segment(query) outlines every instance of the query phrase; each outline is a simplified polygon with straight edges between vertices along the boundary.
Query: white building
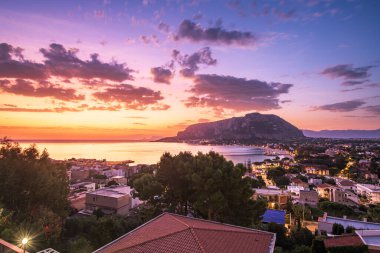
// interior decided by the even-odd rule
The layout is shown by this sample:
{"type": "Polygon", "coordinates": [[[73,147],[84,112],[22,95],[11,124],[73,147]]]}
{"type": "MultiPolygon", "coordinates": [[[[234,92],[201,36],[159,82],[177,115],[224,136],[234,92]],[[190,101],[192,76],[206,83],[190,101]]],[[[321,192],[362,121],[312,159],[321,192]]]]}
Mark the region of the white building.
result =
{"type": "Polygon", "coordinates": [[[365,196],[370,204],[376,204],[380,203],[380,187],[375,185],[367,184],[356,184],[357,188],[356,190],[358,195],[363,196],[365,196]]]}

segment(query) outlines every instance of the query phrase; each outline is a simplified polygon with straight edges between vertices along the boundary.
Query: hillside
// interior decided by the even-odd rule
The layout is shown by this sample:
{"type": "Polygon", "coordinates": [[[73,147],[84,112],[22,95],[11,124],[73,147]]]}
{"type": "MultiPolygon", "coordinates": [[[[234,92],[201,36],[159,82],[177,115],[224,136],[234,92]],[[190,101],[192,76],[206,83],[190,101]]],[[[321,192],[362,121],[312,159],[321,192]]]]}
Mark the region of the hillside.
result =
{"type": "Polygon", "coordinates": [[[224,142],[229,143],[253,143],[265,140],[283,140],[304,138],[302,131],[276,115],[268,115],[257,113],[251,113],[241,117],[235,117],[213,122],[202,123],[191,125],[184,130],[185,131],[178,132],[177,136],[165,138],[158,141],[171,142],[190,142],[199,141],[216,142],[220,143],[224,142]]]}

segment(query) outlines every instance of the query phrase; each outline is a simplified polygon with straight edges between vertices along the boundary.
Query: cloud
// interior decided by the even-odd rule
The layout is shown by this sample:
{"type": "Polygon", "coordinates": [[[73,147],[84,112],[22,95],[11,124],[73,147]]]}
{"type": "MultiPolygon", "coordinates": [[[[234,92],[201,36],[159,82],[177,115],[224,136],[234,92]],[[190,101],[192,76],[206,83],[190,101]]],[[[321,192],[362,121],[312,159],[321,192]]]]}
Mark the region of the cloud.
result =
{"type": "Polygon", "coordinates": [[[73,101],[84,100],[84,95],[78,95],[75,89],[63,88],[58,85],[52,84],[46,81],[40,81],[37,85],[31,81],[26,80],[22,79],[17,79],[13,82],[6,80],[0,80],[0,90],[3,92],[9,93],[17,95],[27,96],[34,97],[50,97],[61,100],[68,101],[73,101]]]}
{"type": "Polygon", "coordinates": [[[194,75],[195,71],[199,70],[198,64],[203,64],[208,66],[217,64],[217,60],[212,57],[212,53],[209,47],[205,47],[190,55],[187,54],[182,56],[178,50],[173,50],[172,55],[174,61],[178,63],[182,68],[180,71],[181,74],[186,77],[190,77],[194,75]]]}
{"type": "Polygon", "coordinates": [[[325,105],[312,107],[312,110],[325,110],[335,112],[350,112],[359,109],[363,104],[364,106],[365,102],[360,100],[349,100],[351,101],[338,102],[340,103],[327,104],[325,105]]]}
{"type": "Polygon", "coordinates": [[[216,44],[221,45],[226,45],[249,46],[255,46],[257,43],[257,38],[250,32],[244,32],[236,30],[229,31],[219,26],[212,27],[208,28],[204,28],[190,20],[184,20],[180,25],[178,30],[174,37],[175,40],[179,40],[186,39],[195,42],[207,42],[216,44]]]}
{"type": "Polygon", "coordinates": [[[42,64],[35,63],[24,59],[24,57],[22,53],[22,49],[18,47],[14,47],[6,43],[0,43],[0,78],[10,78],[33,79],[44,79],[48,77],[48,75],[45,66],[42,64]]]}
{"type": "Polygon", "coordinates": [[[124,118],[138,119],[147,119],[147,117],[139,116],[128,116],[124,118]]]}
{"type": "Polygon", "coordinates": [[[225,109],[237,112],[242,111],[254,111],[252,110],[262,111],[280,108],[278,96],[289,92],[289,89],[294,85],[273,82],[271,83],[254,79],[248,80],[244,78],[239,78],[231,76],[213,75],[195,75],[193,79],[194,84],[189,91],[192,95],[184,101],[186,106],[191,107],[208,107],[213,109],[215,113],[219,114],[224,112],[225,109]]]}
{"type": "Polygon", "coordinates": [[[368,78],[370,75],[369,70],[375,66],[367,66],[354,68],[352,64],[340,64],[342,65],[338,65],[324,69],[321,73],[321,74],[329,77],[334,79],[334,78],[353,79],[357,79],[368,78]]]}
{"type": "Polygon", "coordinates": [[[284,11],[274,8],[272,9],[272,13],[278,17],[279,19],[284,20],[290,20],[295,18],[296,16],[296,10],[294,9],[292,9],[288,11],[284,11]]]}
{"type": "Polygon", "coordinates": [[[154,44],[158,45],[160,41],[159,40],[157,36],[155,35],[143,35],[139,37],[140,41],[144,43],[145,44],[154,44]]]}
{"type": "Polygon", "coordinates": [[[341,90],[341,92],[347,92],[360,90],[364,89],[360,87],[356,87],[358,88],[348,89],[341,90]]]}
{"type": "Polygon", "coordinates": [[[167,24],[163,22],[160,22],[158,26],[158,29],[163,32],[168,33],[170,30],[170,26],[167,24]]]}
{"type": "Polygon", "coordinates": [[[369,81],[367,80],[346,80],[348,81],[343,81],[345,82],[341,83],[341,85],[346,86],[351,86],[360,85],[365,83],[369,81]]]}
{"type": "Polygon", "coordinates": [[[160,91],[155,91],[148,88],[143,87],[139,87],[133,86],[129,84],[121,84],[116,86],[107,88],[103,91],[92,93],[95,98],[107,103],[116,102],[123,104],[125,109],[141,110],[145,110],[149,107],[160,106],[159,101],[164,99],[160,91]]]}
{"type": "Polygon", "coordinates": [[[163,83],[170,84],[172,77],[173,79],[173,74],[171,70],[163,67],[153,67],[155,68],[151,68],[151,73],[153,76],[153,78],[154,82],[159,83],[163,83]]]}
{"type": "Polygon", "coordinates": [[[44,62],[46,67],[52,76],[57,76],[67,78],[77,78],[88,79],[97,78],[115,81],[133,80],[132,74],[133,70],[126,67],[125,64],[120,64],[114,61],[109,63],[103,63],[98,59],[99,54],[90,54],[90,60],[80,60],[77,56],[78,49],[70,49],[66,50],[61,44],[52,43],[48,49],[41,48],[40,51],[46,59],[44,62]]]}
{"type": "Polygon", "coordinates": [[[78,112],[82,111],[82,109],[66,107],[47,108],[31,108],[19,107],[16,106],[12,107],[0,107],[0,111],[13,112],[39,112],[37,113],[46,112],[60,113],[67,112],[78,112]]]}
{"type": "Polygon", "coordinates": [[[375,105],[373,106],[367,106],[362,109],[364,109],[368,112],[372,113],[376,115],[380,115],[380,105],[375,105]]]}

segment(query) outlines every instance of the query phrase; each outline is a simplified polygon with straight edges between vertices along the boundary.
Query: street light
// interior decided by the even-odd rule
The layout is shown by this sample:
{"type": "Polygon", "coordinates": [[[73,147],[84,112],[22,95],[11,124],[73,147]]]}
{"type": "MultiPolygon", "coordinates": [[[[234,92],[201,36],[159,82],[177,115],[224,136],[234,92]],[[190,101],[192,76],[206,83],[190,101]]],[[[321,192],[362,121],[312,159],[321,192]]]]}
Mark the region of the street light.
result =
{"type": "Polygon", "coordinates": [[[23,238],[21,242],[22,244],[23,249],[23,253],[25,253],[26,246],[28,242],[28,238],[24,237],[26,238],[23,238]]]}

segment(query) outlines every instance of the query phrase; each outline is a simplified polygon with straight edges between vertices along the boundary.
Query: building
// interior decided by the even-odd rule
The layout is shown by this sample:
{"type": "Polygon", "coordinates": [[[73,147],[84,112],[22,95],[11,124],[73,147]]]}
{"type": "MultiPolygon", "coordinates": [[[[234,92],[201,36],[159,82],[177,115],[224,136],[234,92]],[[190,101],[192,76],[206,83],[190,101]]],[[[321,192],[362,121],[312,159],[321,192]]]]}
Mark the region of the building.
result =
{"type": "Polygon", "coordinates": [[[335,186],[325,183],[322,184],[317,186],[317,190],[319,197],[324,198],[325,198],[329,199],[330,195],[330,193],[331,189],[335,186]]]}
{"type": "Polygon", "coordinates": [[[70,186],[70,190],[71,192],[78,191],[85,191],[89,192],[90,191],[94,191],[96,188],[96,184],[93,182],[80,182],[82,183],[71,184],[70,186]]]}
{"type": "Polygon", "coordinates": [[[357,230],[359,231],[355,231],[356,235],[359,236],[362,241],[368,248],[370,253],[380,253],[380,230],[357,230]]]}
{"type": "Polygon", "coordinates": [[[304,187],[300,186],[289,185],[288,184],[287,189],[289,192],[298,196],[299,195],[301,190],[305,190],[304,187]]]}
{"type": "Polygon", "coordinates": [[[326,166],[320,165],[305,165],[304,168],[305,172],[308,174],[318,175],[329,176],[329,170],[326,166]]]}
{"type": "Polygon", "coordinates": [[[86,200],[85,204],[87,210],[93,211],[97,209],[101,209],[105,214],[111,214],[128,215],[131,208],[135,207],[141,203],[141,201],[137,199],[133,199],[131,195],[131,188],[127,186],[121,186],[117,187],[104,188],[91,192],[86,193],[86,200]]]}
{"type": "Polygon", "coordinates": [[[357,247],[359,248],[364,246],[365,245],[359,236],[355,234],[350,234],[348,235],[336,236],[329,238],[324,239],[324,244],[327,251],[330,252],[329,250],[341,248],[343,250],[348,247],[353,248],[357,247]]]}
{"type": "Polygon", "coordinates": [[[367,198],[369,204],[376,204],[380,203],[380,187],[378,186],[373,185],[369,184],[357,184],[357,188],[356,190],[358,195],[362,196],[367,198]]]}
{"type": "Polygon", "coordinates": [[[326,214],[325,212],[323,216],[318,218],[318,230],[320,231],[324,231],[328,233],[332,233],[332,228],[334,223],[341,224],[345,229],[349,226],[354,227],[356,231],[357,230],[380,230],[380,223],[376,223],[364,221],[354,220],[349,219],[345,218],[341,218],[329,216],[327,216],[327,212],[326,214]]]}
{"type": "Polygon", "coordinates": [[[337,185],[338,186],[343,189],[345,190],[349,190],[356,191],[356,184],[350,180],[344,180],[346,179],[340,180],[337,179],[336,181],[337,185]]]}
{"type": "Polygon", "coordinates": [[[296,186],[303,187],[305,189],[309,187],[309,184],[307,182],[303,182],[301,179],[297,178],[292,178],[290,181],[290,185],[292,186],[296,186]]]}
{"type": "Polygon", "coordinates": [[[310,185],[314,185],[317,186],[322,184],[322,182],[323,184],[322,179],[318,178],[310,178],[309,177],[308,182],[310,185]]]}
{"type": "Polygon", "coordinates": [[[241,227],[200,219],[192,218],[168,213],[164,213],[159,216],[151,220],[130,232],[97,250],[93,253],[133,252],[143,252],[148,253],[159,252],[172,253],[170,252],[195,253],[218,253],[231,252],[274,253],[276,234],[268,232],[241,227]]]}
{"type": "Polygon", "coordinates": [[[298,199],[299,204],[305,205],[306,204],[312,207],[316,207],[318,203],[319,195],[318,197],[318,192],[314,191],[301,190],[299,196],[299,201],[298,199]]]}
{"type": "Polygon", "coordinates": [[[287,203],[290,198],[289,192],[287,191],[276,189],[272,189],[267,188],[263,189],[252,189],[255,191],[252,197],[255,200],[262,198],[266,199],[270,208],[274,208],[277,206],[282,209],[285,208],[287,203]]]}
{"type": "Polygon", "coordinates": [[[269,223],[273,222],[278,224],[285,225],[285,211],[281,210],[277,210],[267,209],[264,214],[263,216],[262,223],[269,223]]]}

